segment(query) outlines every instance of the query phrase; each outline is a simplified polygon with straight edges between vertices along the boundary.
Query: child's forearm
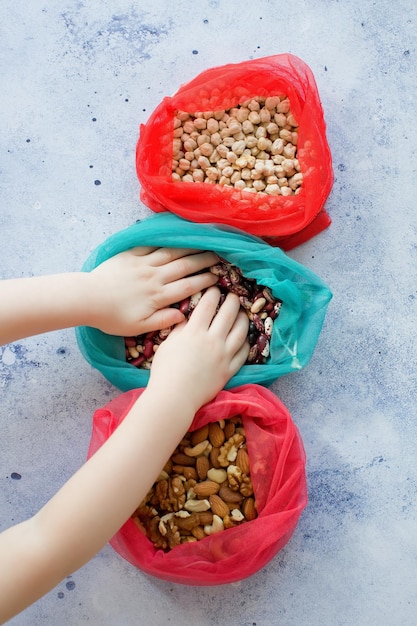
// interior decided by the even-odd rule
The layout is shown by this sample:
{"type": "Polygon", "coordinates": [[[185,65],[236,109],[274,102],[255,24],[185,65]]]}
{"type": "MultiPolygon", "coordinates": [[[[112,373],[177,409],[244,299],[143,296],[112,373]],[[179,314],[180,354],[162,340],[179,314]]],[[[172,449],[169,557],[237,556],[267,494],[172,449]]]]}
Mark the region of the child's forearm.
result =
{"type": "Polygon", "coordinates": [[[124,421],[104,445],[62,488],[33,518],[4,532],[0,537],[1,566],[0,571],[0,623],[23,609],[56,585],[66,576],[84,564],[104,546],[132,513],[146,494],[166,461],[188,428],[194,416],[195,406],[188,406],[184,398],[176,398],[174,392],[166,395],[145,391],[136,403],[124,421]]]}
{"type": "Polygon", "coordinates": [[[0,281],[0,345],[30,336],[63,328],[88,324],[88,304],[91,295],[89,274],[80,272],[7,280],[0,281]]]}

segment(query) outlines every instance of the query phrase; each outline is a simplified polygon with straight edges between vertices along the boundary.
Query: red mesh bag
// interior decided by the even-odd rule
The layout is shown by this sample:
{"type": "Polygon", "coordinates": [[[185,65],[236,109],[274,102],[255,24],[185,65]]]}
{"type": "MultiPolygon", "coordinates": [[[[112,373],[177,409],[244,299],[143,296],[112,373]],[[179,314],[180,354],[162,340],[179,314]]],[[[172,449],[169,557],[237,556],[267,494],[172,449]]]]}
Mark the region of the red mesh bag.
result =
{"type": "Polygon", "coordinates": [[[333,173],[330,150],[326,138],[326,128],[320,99],[312,71],[300,58],[289,54],[281,54],[259,59],[216,67],[205,71],[179,89],[173,97],[165,97],[146,123],[142,125],[136,151],[136,168],[141,187],[141,200],[154,212],[169,211],[194,222],[224,223],[263,238],[272,245],[277,245],[284,249],[291,249],[317,234],[332,222],[323,207],[333,185],[333,173]],[[284,196],[271,196],[264,193],[250,193],[222,185],[172,181],[174,116],[177,111],[196,112],[228,110],[256,96],[263,97],[285,95],[289,98],[292,112],[299,125],[297,156],[303,176],[301,191],[298,195],[284,196]]]}
{"type": "MultiPolygon", "coordinates": [[[[146,573],[171,582],[193,585],[217,585],[234,582],[250,576],[267,564],[288,541],[307,502],[304,448],[298,431],[287,409],[272,392],[258,385],[245,385],[229,391],[223,391],[211,402],[202,407],[195,416],[190,431],[195,430],[207,423],[231,417],[240,414],[243,418],[251,469],[251,474],[258,511],[257,518],[198,541],[177,546],[168,552],[155,549],[154,545],[138,528],[133,519],[129,519],[110,541],[113,548],[125,559],[146,573]]],[[[92,436],[88,456],[93,455],[124,418],[143,389],[128,391],[112,401],[105,407],[96,411],[94,415],[92,436]]]]}

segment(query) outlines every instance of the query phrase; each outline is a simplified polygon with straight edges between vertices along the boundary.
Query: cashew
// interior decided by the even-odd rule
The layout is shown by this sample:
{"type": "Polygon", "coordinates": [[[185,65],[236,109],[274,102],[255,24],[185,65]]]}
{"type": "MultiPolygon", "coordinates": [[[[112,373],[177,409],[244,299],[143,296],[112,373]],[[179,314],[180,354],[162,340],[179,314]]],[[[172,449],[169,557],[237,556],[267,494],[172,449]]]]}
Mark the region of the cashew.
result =
{"type": "Polygon", "coordinates": [[[233,509],[231,512],[230,516],[233,521],[237,522],[241,522],[244,520],[244,516],[240,509],[233,509]]]}
{"type": "Polygon", "coordinates": [[[202,454],[203,454],[209,443],[210,442],[206,439],[198,443],[193,447],[185,447],[184,449],[184,453],[188,456],[192,457],[196,457],[202,454]]]}
{"type": "Polygon", "coordinates": [[[205,525],[204,528],[204,532],[208,535],[214,534],[220,532],[224,530],[224,526],[222,518],[221,518],[217,515],[213,515],[213,520],[212,525],[205,525]]]}
{"type": "Polygon", "coordinates": [[[215,469],[217,468],[210,468],[207,473],[207,478],[219,484],[222,484],[227,478],[227,472],[225,469],[221,468],[215,469]]]}
{"type": "Polygon", "coordinates": [[[170,512],[160,518],[158,528],[161,534],[165,536],[167,533],[167,529],[165,524],[168,520],[173,518],[174,514],[173,512],[170,512]]]}
{"type": "Polygon", "coordinates": [[[192,512],[202,512],[207,511],[210,509],[210,505],[209,501],[205,499],[201,500],[194,499],[190,499],[185,502],[184,507],[187,511],[192,512]]]}

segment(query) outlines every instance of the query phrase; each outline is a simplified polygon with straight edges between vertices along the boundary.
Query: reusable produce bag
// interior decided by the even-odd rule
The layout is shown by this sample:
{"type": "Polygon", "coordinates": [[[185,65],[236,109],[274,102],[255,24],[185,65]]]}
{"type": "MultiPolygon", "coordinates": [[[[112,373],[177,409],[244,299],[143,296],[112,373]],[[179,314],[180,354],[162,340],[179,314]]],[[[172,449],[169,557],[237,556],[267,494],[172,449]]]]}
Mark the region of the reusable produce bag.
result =
{"type": "MultiPolygon", "coordinates": [[[[199,541],[180,545],[167,552],[156,550],[153,544],[136,525],[133,519],[129,519],[110,541],[113,548],[125,559],[146,573],[172,582],[190,585],[218,585],[233,582],[250,576],[267,564],[288,541],[292,535],[301,514],[307,503],[307,493],[305,469],[305,453],[300,435],[287,409],[271,391],[256,385],[245,385],[230,391],[221,391],[212,402],[203,406],[196,414],[190,429],[194,430],[210,422],[228,418],[240,414],[243,419],[251,468],[251,475],[258,512],[256,519],[207,537],[199,541]]],[[[143,391],[139,389],[123,394],[95,412],[88,457],[92,456],[114,431],[143,391]]]]}
{"type": "MultiPolygon", "coordinates": [[[[278,377],[304,367],[311,357],[320,333],[331,294],[328,288],[317,275],[290,258],[280,250],[251,235],[223,225],[196,224],[182,219],[172,214],[166,213],[152,216],[113,235],[101,244],[86,261],[82,270],[89,271],[117,253],[137,246],[174,247],[208,250],[213,251],[242,270],[243,274],[270,288],[274,296],[281,299],[283,303],[279,315],[275,321],[270,343],[270,356],[266,364],[244,365],[228,383],[226,388],[249,383],[270,384],[278,377]]],[[[100,371],[112,383],[122,391],[145,386],[149,378],[149,371],[137,368],[126,361],[124,339],[89,327],[78,327],[76,333],[79,347],[86,360],[100,371]]]]}
{"type": "Polygon", "coordinates": [[[170,211],[191,221],[225,223],[264,238],[271,244],[290,249],[302,243],[326,228],[332,221],[323,207],[333,185],[333,171],[322,107],[313,73],[305,62],[292,54],[281,54],[234,64],[230,64],[206,70],[189,82],[181,86],[174,96],[164,98],[145,124],[141,125],[136,154],[137,175],[141,184],[141,199],[153,212],[170,211]],[[289,196],[271,196],[264,193],[250,193],[221,185],[172,181],[174,116],[177,111],[196,112],[227,110],[257,96],[266,97],[286,94],[290,100],[292,112],[299,125],[297,157],[304,177],[300,194],[289,196]]]}

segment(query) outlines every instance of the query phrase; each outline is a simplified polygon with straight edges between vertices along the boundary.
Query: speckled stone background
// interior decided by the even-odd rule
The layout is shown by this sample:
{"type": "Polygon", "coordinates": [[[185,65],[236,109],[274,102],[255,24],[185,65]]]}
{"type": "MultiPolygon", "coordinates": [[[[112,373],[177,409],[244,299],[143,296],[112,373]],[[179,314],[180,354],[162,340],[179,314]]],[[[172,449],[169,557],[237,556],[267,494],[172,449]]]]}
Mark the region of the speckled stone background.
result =
{"type": "MultiPolygon", "coordinates": [[[[417,248],[416,187],[417,107],[417,6],[414,0],[368,1],[295,0],[289,4],[263,0],[136,1],[3,2],[0,8],[0,195],[0,274],[2,278],[77,270],[100,241],[150,212],[140,202],[134,160],[138,128],[163,98],[202,70],[217,65],[284,52],[299,55],[314,71],[324,108],[335,171],[335,183],[326,206],[334,222],[328,230],[289,254],[323,277],[335,293],[314,356],[306,369],[277,381],[271,388],[288,406],[302,434],[308,458],[309,503],[290,542],[265,569],[243,582],[226,587],[196,588],[173,585],[141,574],[107,546],[87,565],[9,623],[15,626],[66,625],[123,626],[196,624],[200,626],[414,626],[417,619],[416,366],[417,248]]],[[[20,341],[0,349],[1,430],[0,443],[0,529],[33,514],[84,461],[89,441],[92,413],[119,393],[81,358],[72,329],[20,341]]]]}

